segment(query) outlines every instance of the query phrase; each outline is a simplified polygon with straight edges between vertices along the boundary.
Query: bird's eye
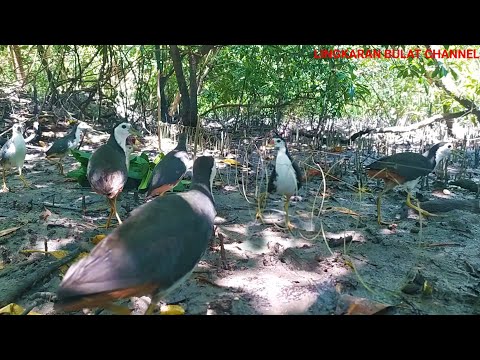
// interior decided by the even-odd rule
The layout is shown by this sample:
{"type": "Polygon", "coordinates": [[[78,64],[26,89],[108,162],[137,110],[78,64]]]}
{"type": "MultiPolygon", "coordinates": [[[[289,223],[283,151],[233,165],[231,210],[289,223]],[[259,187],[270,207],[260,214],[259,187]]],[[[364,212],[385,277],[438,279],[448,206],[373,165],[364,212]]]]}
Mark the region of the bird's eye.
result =
{"type": "Polygon", "coordinates": [[[126,129],[126,125],[122,125],[122,128],[125,129],[126,129]]]}
{"type": "Polygon", "coordinates": [[[448,145],[449,150],[452,146],[453,145],[448,145]]]}

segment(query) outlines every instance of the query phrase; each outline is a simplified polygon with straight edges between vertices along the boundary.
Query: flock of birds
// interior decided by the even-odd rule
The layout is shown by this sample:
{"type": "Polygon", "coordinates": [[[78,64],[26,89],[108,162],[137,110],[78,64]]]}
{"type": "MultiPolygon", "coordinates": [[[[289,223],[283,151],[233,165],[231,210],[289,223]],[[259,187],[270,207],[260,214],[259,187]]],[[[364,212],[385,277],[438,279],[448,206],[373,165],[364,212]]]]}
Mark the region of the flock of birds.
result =
{"type": "MultiPolygon", "coordinates": [[[[176,148],[170,152],[156,165],[147,193],[146,202],[132,211],[126,220],[122,222],[116,209],[116,201],[128,178],[129,156],[133,138],[140,135],[129,123],[123,122],[114,127],[107,142],[94,151],[88,163],[87,176],[93,191],[106,197],[110,205],[110,212],[105,227],[109,228],[114,214],[119,224],[108,236],[95,246],[88,256],[73,264],[67,272],[58,288],[55,309],[66,311],[74,311],[86,308],[112,308],[116,300],[134,297],[148,296],[152,299],[145,314],[153,314],[160,300],[188,278],[205,253],[213,233],[216,214],[215,203],[212,190],[216,167],[213,156],[201,156],[196,158],[193,164],[193,175],[190,189],[186,192],[165,194],[179,182],[187,172],[188,156],[186,145],[186,134],[181,134],[176,148]]],[[[453,144],[441,142],[422,155],[408,152],[382,158],[369,165],[366,170],[370,177],[385,180],[385,189],[378,197],[378,222],[382,224],[380,212],[381,195],[397,185],[404,184],[408,191],[407,204],[426,215],[430,215],[411,204],[410,194],[420,178],[431,173],[442,159],[449,155],[453,144]]],[[[289,154],[285,140],[277,134],[269,142],[278,150],[274,168],[270,174],[267,192],[285,195],[285,229],[292,229],[288,214],[289,199],[302,187],[302,171],[289,154]]],[[[3,176],[3,190],[7,191],[5,170],[16,167],[25,186],[29,186],[22,173],[26,152],[22,126],[16,123],[12,128],[12,136],[0,149],[0,164],[3,176]]],[[[46,153],[48,159],[55,162],[63,175],[62,158],[71,150],[79,147],[83,135],[91,127],[83,123],[77,123],[69,134],[56,140],[46,153]]],[[[262,218],[262,214],[257,212],[257,217],[262,218]]]]}

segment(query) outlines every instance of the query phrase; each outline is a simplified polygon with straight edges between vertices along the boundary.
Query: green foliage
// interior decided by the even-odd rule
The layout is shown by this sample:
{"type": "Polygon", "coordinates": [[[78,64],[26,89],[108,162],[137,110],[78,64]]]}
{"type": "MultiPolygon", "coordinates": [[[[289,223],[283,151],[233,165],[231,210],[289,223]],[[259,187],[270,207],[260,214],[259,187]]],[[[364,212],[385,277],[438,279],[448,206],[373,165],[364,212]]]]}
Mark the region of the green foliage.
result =
{"type": "Polygon", "coordinates": [[[80,162],[80,164],[86,168],[91,157],[92,153],[90,152],[83,151],[79,150],[71,150],[71,153],[74,158],[78,161],[80,162]]]}
{"type": "Polygon", "coordinates": [[[88,162],[92,154],[91,152],[87,152],[79,150],[71,150],[72,156],[80,163],[80,167],[67,173],[66,176],[68,178],[72,178],[77,179],[77,182],[82,186],[88,186],[89,184],[87,177],[87,170],[88,162]]]}
{"type": "MultiPolygon", "coordinates": [[[[128,178],[139,181],[138,190],[142,190],[146,189],[150,181],[155,165],[163,159],[164,155],[163,153],[158,154],[153,161],[149,161],[147,153],[142,152],[140,155],[134,156],[130,158],[128,178]]],[[[87,170],[88,162],[92,154],[92,153],[73,149],[72,154],[76,160],[80,163],[80,167],[67,173],[66,177],[76,179],[81,186],[89,186],[87,175],[87,170]]],[[[179,183],[176,191],[183,191],[179,183]]],[[[184,190],[188,184],[184,182],[182,185],[184,190]]]]}
{"type": "MultiPolygon", "coordinates": [[[[139,190],[143,190],[147,188],[150,182],[153,172],[155,165],[159,163],[163,158],[165,156],[164,153],[159,153],[156,157],[153,162],[149,162],[149,164],[147,172],[142,179],[142,180],[138,188],[139,190]]],[[[146,155],[143,152],[142,155],[146,155]]]]}
{"type": "Polygon", "coordinates": [[[128,175],[131,179],[141,180],[145,177],[148,172],[150,166],[147,154],[143,153],[139,156],[136,156],[131,159],[130,160],[129,170],[128,175]]]}
{"type": "MultiPolygon", "coordinates": [[[[392,125],[405,119],[415,121],[422,119],[430,114],[465,109],[450,95],[436,85],[437,80],[447,84],[451,91],[477,103],[480,92],[479,59],[433,59],[424,57],[401,59],[314,59],[312,51],[358,49],[371,50],[400,49],[406,51],[420,48],[422,53],[428,48],[422,45],[224,45],[210,56],[199,56],[196,77],[201,83],[198,95],[198,112],[201,118],[230,119],[270,119],[278,125],[286,118],[310,119],[314,127],[326,119],[348,118],[379,119],[392,125]]],[[[96,95],[84,111],[95,114],[98,110],[97,94],[102,93],[102,105],[123,113],[132,112],[147,119],[156,120],[158,101],[157,96],[157,72],[159,68],[166,81],[165,90],[167,106],[171,105],[179,90],[167,45],[159,45],[157,54],[153,45],[45,45],[40,49],[38,45],[19,45],[26,77],[26,90],[31,92],[34,84],[41,100],[56,90],[61,107],[72,112],[87,100],[90,93],[96,95]]],[[[0,45],[0,84],[12,84],[17,78],[12,61],[10,45],[0,45]]],[[[181,45],[180,49],[185,79],[190,79],[188,59],[190,54],[199,54],[202,45],[181,45]]],[[[151,166],[137,159],[131,170],[131,177],[137,180],[140,176],[144,187],[145,176],[151,176],[151,166]]],[[[475,48],[467,45],[443,45],[434,48],[444,50],[475,48]]],[[[76,160],[89,162],[80,155],[76,160]]]]}
{"type": "Polygon", "coordinates": [[[191,182],[190,180],[181,180],[173,189],[174,192],[182,192],[187,190],[190,188],[191,182]]]}

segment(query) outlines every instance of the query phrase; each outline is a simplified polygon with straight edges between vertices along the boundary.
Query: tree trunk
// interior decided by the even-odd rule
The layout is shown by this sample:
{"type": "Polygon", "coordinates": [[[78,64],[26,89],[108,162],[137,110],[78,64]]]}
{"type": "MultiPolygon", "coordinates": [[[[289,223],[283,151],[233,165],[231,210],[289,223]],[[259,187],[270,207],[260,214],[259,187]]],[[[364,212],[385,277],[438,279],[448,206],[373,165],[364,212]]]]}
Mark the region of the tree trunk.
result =
{"type": "Polygon", "coordinates": [[[182,107],[181,112],[181,117],[185,126],[194,126],[191,122],[191,111],[190,106],[191,102],[189,93],[184,74],[182,66],[180,53],[177,45],[170,45],[169,49],[173,64],[177,81],[178,86],[181,96],[181,103],[182,107]]]}
{"type": "Polygon", "coordinates": [[[170,123],[171,121],[170,117],[168,113],[168,104],[167,99],[165,93],[165,88],[168,78],[164,73],[164,62],[161,56],[161,50],[159,45],[155,45],[155,54],[157,66],[157,71],[159,72],[158,77],[157,85],[160,99],[159,100],[159,104],[160,110],[159,117],[162,122],[170,123]]]}
{"type": "Polygon", "coordinates": [[[18,82],[23,86],[25,83],[26,78],[25,77],[25,73],[23,65],[23,62],[19,45],[10,45],[9,47],[11,54],[17,82],[18,82]]]}
{"type": "Polygon", "coordinates": [[[198,111],[197,90],[197,78],[196,76],[198,60],[197,56],[193,54],[189,54],[190,80],[190,127],[196,127],[198,119],[198,111]]]}
{"type": "Polygon", "coordinates": [[[47,76],[47,80],[48,80],[51,93],[51,100],[49,105],[50,111],[58,96],[58,92],[57,94],[56,86],[54,83],[53,75],[49,67],[44,47],[41,45],[37,45],[37,50],[40,56],[41,61],[42,65],[43,66],[47,76]]]}

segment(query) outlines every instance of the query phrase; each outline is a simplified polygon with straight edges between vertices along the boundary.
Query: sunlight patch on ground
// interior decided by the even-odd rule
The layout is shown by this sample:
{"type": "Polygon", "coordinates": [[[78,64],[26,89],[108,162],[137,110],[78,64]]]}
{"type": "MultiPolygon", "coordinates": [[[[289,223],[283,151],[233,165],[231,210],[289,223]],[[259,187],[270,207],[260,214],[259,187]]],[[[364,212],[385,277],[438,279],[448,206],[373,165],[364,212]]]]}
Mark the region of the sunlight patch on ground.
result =
{"type": "MultiPolygon", "coordinates": [[[[262,314],[299,314],[307,312],[310,307],[316,302],[318,297],[321,297],[323,292],[320,288],[324,288],[324,283],[331,284],[331,279],[327,279],[321,274],[304,271],[297,271],[293,272],[282,269],[257,268],[236,272],[215,281],[218,285],[241,289],[247,293],[256,294],[259,298],[253,301],[256,309],[262,314]]],[[[335,272],[334,276],[342,276],[348,273],[348,270],[340,267],[335,272]]]]}

